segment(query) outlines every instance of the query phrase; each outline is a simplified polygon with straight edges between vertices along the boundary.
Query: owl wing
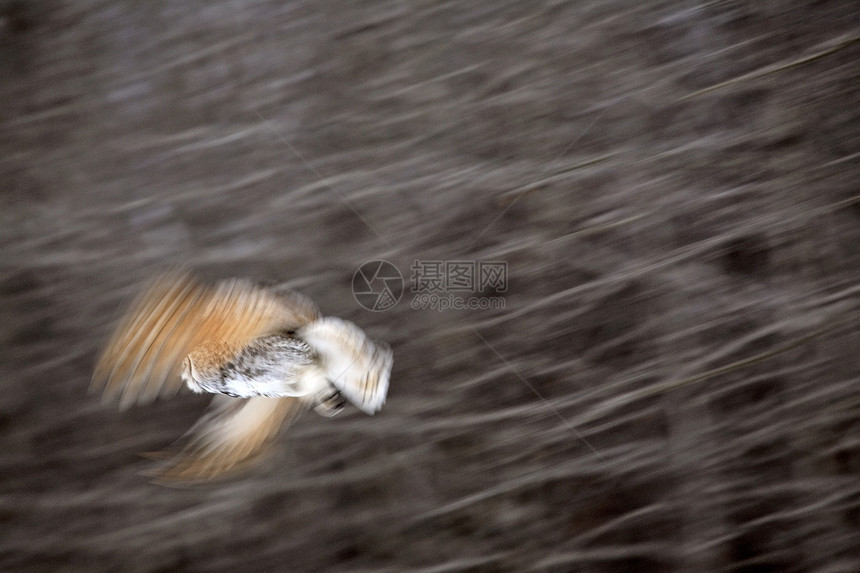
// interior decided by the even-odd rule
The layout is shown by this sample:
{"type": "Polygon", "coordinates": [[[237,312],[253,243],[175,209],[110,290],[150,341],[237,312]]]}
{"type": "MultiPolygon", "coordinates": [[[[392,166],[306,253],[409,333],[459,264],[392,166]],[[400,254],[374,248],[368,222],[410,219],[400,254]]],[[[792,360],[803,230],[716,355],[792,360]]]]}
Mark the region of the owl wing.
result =
{"type": "Polygon", "coordinates": [[[299,329],[296,334],[307,342],[318,354],[330,382],[351,402],[366,413],[373,414],[379,410],[385,402],[393,360],[393,352],[386,343],[372,340],[355,324],[335,317],[326,317],[310,323],[299,329]]]}
{"type": "Polygon", "coordinates": [[[205,413],[180,441],[184,445],[171,451],[157,453],[152,457],[169,458],[165,464],[151,473],[161,482],[184,482],[206,480],[243,468],[265,456],[282,426],[289,425],[304,409],[303,403],[295,398],[256,397],[249,399],[238,399],[216,394],[205,413]]]}
{"type": "Polygon", "coordinates": [[[118,399],[121,411],[134,404],[149,403],[157,397],[171,397],[182,385],[179,373],[182,359],[199,343],[212,339],[221,339],[240,346],[258,336],[285,330],[294,330],[320,317],[319,309],[308,299],[297,293],[275,294],[267,289],[258,287],[245,280],[229,280],[212,287],[201,284],[188,273],[177,271],[160,276],[144,290],[121,320],[97,362],[90,389],[103,392],[104,402],[118,399]]]}

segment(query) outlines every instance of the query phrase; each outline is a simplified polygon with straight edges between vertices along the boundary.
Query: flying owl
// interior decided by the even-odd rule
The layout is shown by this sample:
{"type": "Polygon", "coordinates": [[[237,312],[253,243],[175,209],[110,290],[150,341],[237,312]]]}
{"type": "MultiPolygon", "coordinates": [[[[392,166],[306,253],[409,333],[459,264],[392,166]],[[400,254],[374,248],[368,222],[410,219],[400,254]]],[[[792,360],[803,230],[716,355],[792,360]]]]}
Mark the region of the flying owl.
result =
{"type": "Polygon", "coordinates": [[[169,460],[154,474],[163,481],[192,481],[208,479],[248,465],[268,450],[281,427],[287,425],[308,408],[328,417],[337,414],[348,400],[367,414],[375,414],[385,402],[394,355],[386,343],[370,340],[357,325],[335,317],[324,317],[310,299],[296,292],[280,292],[237,279],[222,282],[214,287],[201,284],[188,273],[176,271],[161,276],[143,291],[120,322],[98,360],[90,389],[103,392],[103,402],[118,401],[120,410],[173,396],[184,383],[193,392],[215,394],[206,414],[185,434],[182,447],[155,455],[169,460]]]}

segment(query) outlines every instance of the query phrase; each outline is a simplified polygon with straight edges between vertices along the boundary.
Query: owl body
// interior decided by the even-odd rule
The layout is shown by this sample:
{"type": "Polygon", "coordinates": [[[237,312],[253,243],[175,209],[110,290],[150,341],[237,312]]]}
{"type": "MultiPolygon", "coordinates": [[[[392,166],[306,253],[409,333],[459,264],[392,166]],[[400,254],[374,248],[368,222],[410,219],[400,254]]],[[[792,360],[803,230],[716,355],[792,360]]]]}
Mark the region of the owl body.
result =
{"type": "Polygon", "coordinates": [[[287,334],[277,334],[253,339],[246,345],[235,349],[225,343],[219,344],[205,343],[194,349],[187,357],[182,377],[189,389],[195,392],[219,393],[238,398],[269,397],[291,397],[308,398],[316,395],[328,388],[333,389],[320,364],[319,357],[306,342],[287,334]]]}
{"type": "Polygon", "coordinates": [[[215,394],[208,412],[186,433],[187,443],[157,474],[165,481],[186,481],[212,478],[260,456],[282,427],[288,424],[308,407],[327,417],[338,413],[348,401],[370,415],[378,411],[385,402],[393,359],[389,345],[369,339],[356,324],[333,317],[323,317],[312,300],[295,292],[277,292],[240,280],[223,281],[214,289],[201,284],[186,273],[178,272],[161,276],[145,290],[120,323],[97,363],[90,389],[103,390],[104,401],[118,400],[121,409],[173,395],[183,384],[196,393],[215,394]]]}

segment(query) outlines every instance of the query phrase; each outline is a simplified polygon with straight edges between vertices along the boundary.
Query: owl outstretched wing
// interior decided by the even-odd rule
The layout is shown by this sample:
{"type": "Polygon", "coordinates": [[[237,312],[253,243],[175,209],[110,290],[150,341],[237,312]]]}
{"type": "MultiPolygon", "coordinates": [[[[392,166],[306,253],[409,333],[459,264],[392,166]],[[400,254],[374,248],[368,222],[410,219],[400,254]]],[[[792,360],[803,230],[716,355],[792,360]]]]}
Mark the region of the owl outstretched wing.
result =
{"type": "Polygon", "coordinates": [[[299,329],[296,334],[310,345],[317,353],[331,383],[351,402],[366,413],[373,414],[379,410],[385,402],[393,360],[393,352],[386,343],[372,340],[355,324],[335,317],[326,317],[310,323],[299,329]]]}
{"type": "Polygon", "coordinates": [[[183,445],[171,451],[157,453],[150,457],[167,458],[165,464],[151,472],[158,482],[173,483],[207,480],[239,470],[258,460],[266,454],[282,426],[289,425],[306,407],[297,398],[281,398],[257,397],[243,400],[216,394],[206,412],[178,443],[183,445]]]}
{"type": "Polygon", "coordinates": [[[207,340],[218,339],[240,346],[256,337],[280,331],[294,330],[321,317],[320,311],[311,300],[297,293],[276,293],[243,280],[229,280],[212,287],[201,284],[187,272],[177,271],[161,275],[142,292],[119,323],[97,362],[90,388],[92,392],[102,390],[104,401],[119,400],[119,409],[124,410],[134,404],[149,403],[159,396],[170,397],[183,385],[179,375],[182,360],[197,345],[207,340]]]}

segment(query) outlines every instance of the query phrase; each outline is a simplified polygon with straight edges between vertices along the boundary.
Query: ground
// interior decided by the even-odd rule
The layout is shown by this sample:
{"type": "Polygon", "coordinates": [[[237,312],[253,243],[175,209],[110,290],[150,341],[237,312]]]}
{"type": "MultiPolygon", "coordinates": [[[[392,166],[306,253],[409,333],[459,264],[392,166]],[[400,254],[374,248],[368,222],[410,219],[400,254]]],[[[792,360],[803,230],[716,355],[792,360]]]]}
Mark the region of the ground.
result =
{"type": "Polygon", "coordinates": [[[860,571],[860,435],[858,295],[860,291],[860,12],[851,1],[694,2],[526,1],[23,2],[0,1],[0,412],[0,569],[7,571],[349,571],[353,572],[860,571]],[[120,413],[86,393],[95,358],[116,317],[144,281],[171,265],[187,265],[209,281],[238,275],[298,289],[316,299],[324,313],[351,320],[395,349],[389,403],[373,418],[351,409],[331,420],[308,413],[284,435],[270,460],[231,480],[187,489],[158,487],[139,474],[152,463],[136,454],[166,447],[192,425],[208,402],[192,394],[120,413]],[[507,263],[505,286],[414,293],[428,262],[507,263]],[[353,276],[362,263],[387,260],[403,274],[404,296],[387,311],[365,310],[352,295],[353,276]],[[504,307],[440,310],[422,303],[469,296],[504,307]]]}

